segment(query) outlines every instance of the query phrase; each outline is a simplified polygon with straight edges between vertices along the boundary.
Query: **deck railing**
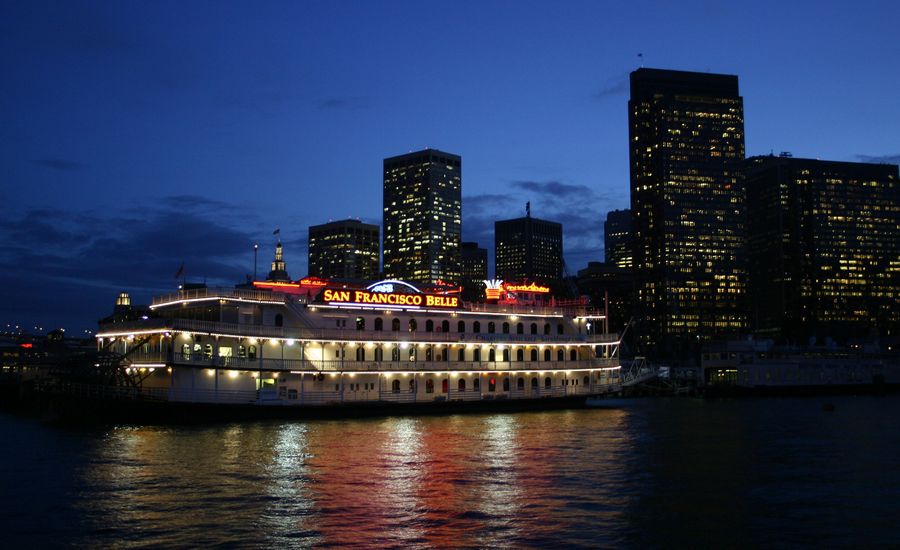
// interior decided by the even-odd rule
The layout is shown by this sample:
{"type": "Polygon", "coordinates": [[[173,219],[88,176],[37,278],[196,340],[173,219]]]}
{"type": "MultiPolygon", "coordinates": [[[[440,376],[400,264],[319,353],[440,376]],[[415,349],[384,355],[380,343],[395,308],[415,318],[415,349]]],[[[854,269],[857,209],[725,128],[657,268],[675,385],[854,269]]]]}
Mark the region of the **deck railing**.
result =
{"type": "MultiPolygon", "coordinates": [[[[172,364],[201,368],[212,368],[232,370],[284,372],[289,371],[314,372],[450,372],[469,371],[528,372],[583,370],[618,367],[620,361],[616,358],[600,358],[587,360],[565,361],[496,361],[492,362],[452,361],[376,361],[289,359],[274,358],[208,357],[200,352],[185,354],[179,352],[174,354],[172,364]]],[[[128,357],[132,366],[139,367],[143,364],[154,364],[170,362],[165,353],[149,352],[128,357]]]]}
{"type": "Polygon", "coordinates": [[[160,318],[119,323],[104,327],[103,333],[151,330],[196,332],[231,336],[284,339],[353,342],[416,343],[424,341],[431,343],[499,345],[522,344],[567,345],[613,343],[618,341],[618,334],[579,334],[547,335],[515,334],[408,331],[385,331],[342,329],[322,329],[243,324],[177,318],[173,319],[160,318]]]}
{"type": "Polygon", "coordinates": [[[220,299],[257,302],[285,302],[286,295],[263,290],[212,287],[198,289],[184,290],[152,298],[151,308],[158,307],[164,304],[187,300],[197,301],[211,299],[220,299]]]}

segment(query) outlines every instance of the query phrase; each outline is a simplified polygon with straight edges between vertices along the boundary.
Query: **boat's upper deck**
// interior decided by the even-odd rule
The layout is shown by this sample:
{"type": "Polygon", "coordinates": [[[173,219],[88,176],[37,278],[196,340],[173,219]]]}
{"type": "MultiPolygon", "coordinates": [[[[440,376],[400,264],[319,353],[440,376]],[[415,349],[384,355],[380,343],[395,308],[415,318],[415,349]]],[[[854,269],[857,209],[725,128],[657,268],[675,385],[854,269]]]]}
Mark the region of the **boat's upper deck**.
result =
{"type": "Polygon", "coordinates": [[[396,307],[388,308],[370,305],[341,304],[337,305],[318,302],[307,297],[253,289],[227,288],[200,288],[154,297],[150,307],[156,316],[150,319],[111,324],[101,327],[100,333],[108,336],[143,332],[174,331],[200,332],[222,336],[276,338],[322,341],[345,340],[379,342],[480,343],[553,344],[606,344],[618,341],[618,335],[602,333],[604,316],[587,308],[546,307],[505,304],[463,303],[458,308],[396,307]]]}

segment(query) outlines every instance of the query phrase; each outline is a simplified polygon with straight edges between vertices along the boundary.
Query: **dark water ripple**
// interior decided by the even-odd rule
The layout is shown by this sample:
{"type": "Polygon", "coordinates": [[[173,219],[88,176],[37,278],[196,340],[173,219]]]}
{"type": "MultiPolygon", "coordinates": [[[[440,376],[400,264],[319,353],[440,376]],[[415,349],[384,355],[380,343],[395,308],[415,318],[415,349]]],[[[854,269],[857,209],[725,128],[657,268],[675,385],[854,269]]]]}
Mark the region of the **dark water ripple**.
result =
{"type": "Polygon", "coordinates": [[[351,547],[424,548],[617,547],[898,547],[900,536],[896,513],[900,506],[900,397],[831,399],[837,410],[825,413],[818,399],[702,400],[636,400],[627,409],[306,422],[266,422],[185,427],[60,427],[18,417],[0,416],[0,435],[3,439],[0,515],[4,546],[143,547],[351,547]]]}

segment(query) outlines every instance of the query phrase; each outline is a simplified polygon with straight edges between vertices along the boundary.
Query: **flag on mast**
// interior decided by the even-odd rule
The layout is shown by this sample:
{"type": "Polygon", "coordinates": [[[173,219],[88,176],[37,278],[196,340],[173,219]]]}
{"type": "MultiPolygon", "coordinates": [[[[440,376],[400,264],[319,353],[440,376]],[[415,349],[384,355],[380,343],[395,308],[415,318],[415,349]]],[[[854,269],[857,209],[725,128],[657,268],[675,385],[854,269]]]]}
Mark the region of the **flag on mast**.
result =
{"type": "Polygon", "coordinates": [[[280,228],[276,228],[273,232],[273,235],[279,235],[280,233],[280,228]]]}
{"type": "Polygon", "coordinates": [[[182,262],[181,266],[180,266],[175,275],[175,279],[177,279],[181,277],[184,273],[184,263],[182,262]]]}

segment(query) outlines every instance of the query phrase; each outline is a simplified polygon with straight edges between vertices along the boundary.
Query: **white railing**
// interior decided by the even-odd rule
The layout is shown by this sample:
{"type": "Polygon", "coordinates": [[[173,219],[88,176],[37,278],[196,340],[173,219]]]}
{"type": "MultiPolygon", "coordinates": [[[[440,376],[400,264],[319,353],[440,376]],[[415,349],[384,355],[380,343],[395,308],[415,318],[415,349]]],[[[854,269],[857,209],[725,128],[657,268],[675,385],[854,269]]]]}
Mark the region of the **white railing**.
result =
{"type": "Polygon", "coordinates": [[[230,337],[246,337],[344,342],[417,343],[424,341],[431,343],[486,345],[539,345],[556,346],[615,342],[619,339],[617,334],[587,335],[582,334],[548,335],[479,333],[386,331],[341,329],[292,328],[262,325],[241,324],[176,318],[172,319],[153,319],[114,324],[104,327],[103,332],[125,333],[129,331],[156,330],[177,332],[182,331],[226,335],[230,337]]]}
{"type": "Polygon", "coordinates": [[[151,303],[151,308],[170,303],[189,300],[194,301],[213,299],[219,299],[258,302],[285,302],[285,295],[264,290],[242,289],[214,287],[188,290],[181,290],[175,293],[154,297],[151,303]]]}
{"type": "MultiPolygon", "coordinates": [[[[438,372],[471,371],[528,372],[583,370],[618,367],[618,359],[599,359],[574,361],[474,362],[446,361],[363,361],[265,358],[215,357],[208,357],[201,353],[188,354],[174,353],[174,364],[190,365],[199,368],[217,368],[234,370],[261,371],[349,372],[438,372]]],[[[140,362],[155,363],[165,361],[164,354],[143,354],[140,359],[130,358],[133,366],[140,366],[140,362]]]]}

